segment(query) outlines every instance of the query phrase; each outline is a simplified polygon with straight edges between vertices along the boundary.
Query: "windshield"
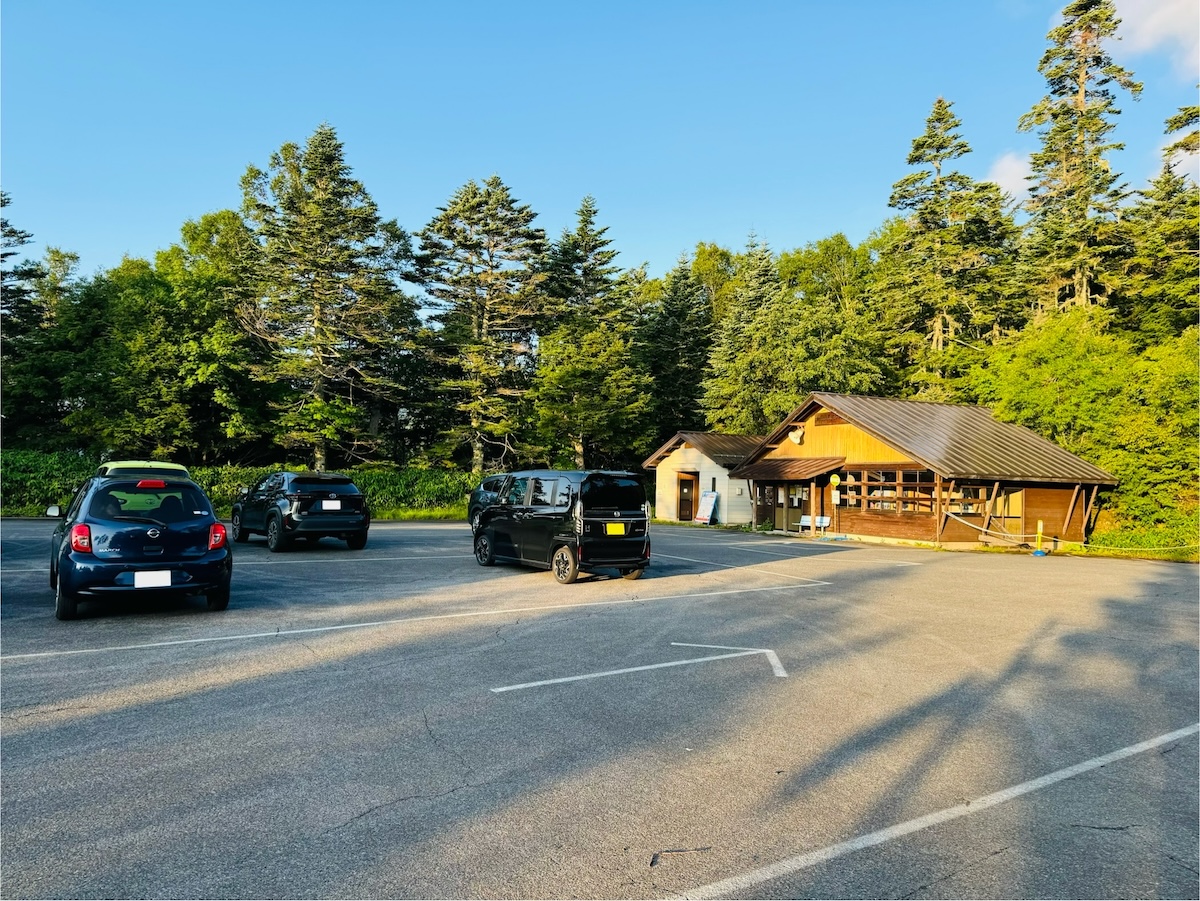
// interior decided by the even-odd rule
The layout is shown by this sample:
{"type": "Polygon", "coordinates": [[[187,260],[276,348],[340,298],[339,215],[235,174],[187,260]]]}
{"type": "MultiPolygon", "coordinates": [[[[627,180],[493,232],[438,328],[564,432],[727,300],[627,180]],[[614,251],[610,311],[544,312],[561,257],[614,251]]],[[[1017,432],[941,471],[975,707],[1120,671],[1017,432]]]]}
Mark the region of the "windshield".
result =
{"type": "Polygon", "coordinates": [[[641,510],[646,500],[644,489],[636,479],[629,477],[601,475],[594,475],[586,479],[583,485],[581,495],[584,510],[641,510]]]}

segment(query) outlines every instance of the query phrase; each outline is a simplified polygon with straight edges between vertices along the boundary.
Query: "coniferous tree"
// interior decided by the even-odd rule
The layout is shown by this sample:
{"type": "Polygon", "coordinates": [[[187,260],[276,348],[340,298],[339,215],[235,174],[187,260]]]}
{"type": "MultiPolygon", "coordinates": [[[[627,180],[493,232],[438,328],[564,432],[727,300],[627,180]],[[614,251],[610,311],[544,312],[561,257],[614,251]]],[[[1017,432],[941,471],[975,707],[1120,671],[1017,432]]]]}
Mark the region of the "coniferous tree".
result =
{"type": "Polygon", "coordinates": [[[763,354],[755,353],[767,337],[756,333],[755,321],[760,309],[770,302],[782,289],[774,256],[767,245],[760,243],[752,236],[745,254],[739,258],[734,278],[736,285],[727,310],[716,326],[716,334],[710,355],[709,375],[703,382],[704,393],[703,402],[706,418],[711,428],[733,434],[762,434],[771,426],[770,418],[762,406],[770,373],[762,368],[763,354]]]}
{"type": "Polygon", "coordinates": [[[1021,303],[1006,276],[1014,259],[1016,226],[1004,208],[1004,196],[996,184],[976,181],[948,166],[971,150],[959,134],[960,121],[952,112],[952,103],[938,97],[927,120],[925,133],[914,140],[907,164],[922,167],[896,183],[889,204],[907,215],[883,234],[875,286],[890,319],[899,326],[890,348],[920,395],[945,400],[950,393],[944,379],[953,374],[958,349],[982,340],[994,340],[1003,332],[1021,324],[1021,303]]]}
{"type": "Polygon", "coordinates": [[[1118,26],[1113,0],[1072,0],[1062,12],[1063,22],[1048,33],[1050,43],[1038,66],[1047,81],[1050,92],[1019,120],[1021,130],[1038,130],[1043,146],[1033,155],[1030,195],[1026,205],[1032,219],[1024,254],[1027,281],[1037,288],[1041,309],[1091,305],[1107,301],[1122,237],[1114,222],[1127,192],[1105,156],[1124,145],[1110,140],[1117,113],[1113,86],[1127,90],[1136,100],[1142,88],[1129,71],[1114,63],[1105,45],[1116,37],[1118,26]]]}
{"type": "Polygon", "coordinates": [[[651,419],[655,428],[654,443],[657,447],[680,430],[702,430],[706,422],[701,402],[703,394],[702,384],[708,373],[708,355],[713,333],[712,307],[704,287],[694,277],[691,263],[685,257],[662,279],[661,287],[638,327],[638,352],[653,383],[651,419]]]}
{"type": "Polygon", "coordinates": [[[1114,279],[1115,289],[1111,303],[1117,315],[1116,325],[1135,336],[1139,345],[1160,342],[1181,334],[1184,329],[1200,321],[1200,298],[1197,293],[1197,261],[1200,244],[1200,188],[1190,179],[1176,172],[1168,163],[1146,190],[1138,192],[1137,201],[1123,212],[1123,225],[1129,245],[1121,279],[1114,279]]]}
{"type": "Polygon", "coordinates": [[[439,386],[444,400],[458,413],[442,434],[447,457],[466,447],[470,468],[476,473],[515,454],[525,415],[524,406],[534,367],[534,341],[545,298],[537,288],[545,276],[538,270],[545,250],[545,232],[532,225],[537,213],[516,201],[498,176],[491,176],[481,185],[471,181],[458,190],[420,234],[420,261],[427,291],[437,308],[438,339],[446,372],[439,386]]]}
{"type": "Polygon", "coordinates": [[[645,417],[650,412],[649,379],[635,350],[635,324],[640,315],[629,308],[639,292],[613,263],[617,255],[606,235],[607,229],[596,227],[597,208],[594,199],[586,196],[579,209],[576,230],[566,233],[548,252],[546,286],[554,327],[539,340],[536,373],[529,401],[544,451],[551,460],[568,461],[577,468],[592,466],[602,457],[610,464],[644,448],[644,437],[652,431],[645,417]]]}
{"type": "Polygon", "coordinates": [[[251,165],[242,180],[244,216],[256,241],[242,261],[250,296],[241,309],[245,328],[271,352],[267,362],[254,366],[255,377],[269,385],[286,385],[288,395],[277,404],[274,427],[278,442],[289,448],[310,448],[315,467],[324,469],[330,448],[337,447],[349,458],[362,457],[377,443],[370,431],[377,399],[403,394],[379,361],[397,339],[396,329],[413,323],[412,302],[399,290],[398,280],[406,276],[410,251],[407,235],[392,221],[382,221],[377,207],[362,184],[353,178],[334,128],[322,124],[302,148],[289,142],[272,156],[267,172],[251,165]]]}

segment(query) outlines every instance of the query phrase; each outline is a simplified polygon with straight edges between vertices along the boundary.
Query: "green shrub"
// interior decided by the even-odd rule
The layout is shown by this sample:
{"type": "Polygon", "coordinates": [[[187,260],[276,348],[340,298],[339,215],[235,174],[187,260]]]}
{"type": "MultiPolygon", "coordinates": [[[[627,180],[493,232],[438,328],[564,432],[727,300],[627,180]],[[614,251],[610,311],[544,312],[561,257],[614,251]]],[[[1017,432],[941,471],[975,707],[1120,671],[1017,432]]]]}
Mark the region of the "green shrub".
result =
{"type": "MultiPolygon", "coordinates": [[[[456,470],[372,465],[343,469],[365,494],[375,515],[381,518],[421,517],[466,519],[466,495],[476,485],[473,475],[456,470]]],[[[11,516],[41,516],[49,504],[67,504],[80,484],[96,471],[100,459],[69,453],[44,453],[32,451],[4,451],[0,456],[0,514],[11,516]]],[[[218,466],[190,468],[191,476],[208,494],[218,515],[227,517],[240,491],[256,482],[268,473],[282,469],[304,470],[304,465],[259,467],[218,466]]]]}

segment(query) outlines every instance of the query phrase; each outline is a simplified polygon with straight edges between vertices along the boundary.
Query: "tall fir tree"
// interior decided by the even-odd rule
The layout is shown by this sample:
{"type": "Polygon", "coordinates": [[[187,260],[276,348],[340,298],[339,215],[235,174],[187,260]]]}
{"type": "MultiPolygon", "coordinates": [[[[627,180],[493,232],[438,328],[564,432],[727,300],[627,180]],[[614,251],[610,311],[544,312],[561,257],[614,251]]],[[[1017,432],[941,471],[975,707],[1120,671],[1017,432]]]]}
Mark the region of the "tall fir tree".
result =
{"type": "Polygon", "coordinates": [[[653,384],[651,418],[655,428],[654,445],[659,446],[680,430],[702,430],[706,424],[702,406],[703,382],[708,373],[708,355],[713,333],[712,306],[705,288],[693,275],[692,262],[683,257],[665,277],[653,301],[640,319],[637,340],[638,353],[653,384]]]}
{"type": "Polygon", "coordinates": [[[576,229],[564,233],[547,254],[545,286],[552,328],[540,337],[530,403],[544,457],[580,468],[630,462],[630,456],[644,449],[645,437],[649,432],[650,380],[636,351],[636,322],[640,315],[631,309],[640,293],[633,281],[624,277],[614,262],[617,255],[606,235],[607,228],[596,226],[598,211],[593,197],[585,197],[578,211],[576,229]]]}
{"type": "Polygon", "coordinates": [[[959,348],[983,340],[993,340],[1022,322],[1022,304],[1007,276],[1015,257],[1016,226],[1004,206],[1004,195],[994,183],[975,181],[949,165],[970,152],[970,146],[959,134],[960,123],[949,101],[938,97],[927,120],[925,132],[914,140],[906,163],[919,169],[896,182],[888,204],[904,212],[902,221],[884,232],[876,278],[876,289],[895,328],[890,347],[895,364],[907,371],[920,396],[947,400],[951,390],[945,380],[954,374],[959,348]]]}
{"type": "Polygon", "coordinates": [[[440,384],[444,403],[449,403],[458,414],[442,433],[444,455],[454,460],[459,449],[467,450],[466,462],[475,473],[516,456],[524,422],[526,397],[533,374],[536,329],[544,307],[544,296],[537,288],[546,276],[540,271],[545,251],[545,232],[533,225],[536,214],[529,206],[519,203],[495,174],[481,184],[471,181],[456,191],[434,219],[420,232],[420,266],[426,290],[437,310],[438,342],[446,372],[440,384]]]}
{"type": "Polygon", "coordinates": [[[362,183],[353,178],[334,128],[323,123],[302,147],[289,142],[272,156],[267,172],[250,165],[243,179],[243,213],[255,241],[243,260],[245,281],[252,294],[241,310],[245,328],[271,351],[268,362],[255,366],[256,377],[270,385],[288,385],[288,396],[277,405],[275,425],[277,440],[287,448],[310,450],[315,467],[324,468],[332,448],[351,460],[367,455],[377,443],[370,430],[375,399],[402,393],[379,362],[396,339],[396,325],[411,320],[412,301],[399,290],[411,253],[407,235],[392,221],[384,221],[362,183]]]}
{"type": "Polygon", "coordinates": [[[1143,88],[1129,71],[1113,62],[1108,50],[1120,23],[1112,0],[1072,0],[1062,12],[1062,22],[1048,33],[1049,46],[1038,64],[1050,92],[1020,119],[1019,128],[1024,131],[1037,130],[1043,144],[1031,157],[1030,195],[1026,205],[1031,218],[1024,256],[1027,282],[1037,287],[1041,310],[1104,304],[1111,290],[1122,238],[1114,222],[1128,191],[1111,167],[1106,155],[1125,146],[1110,139],[1118,113],[1113,88],[1118,86],[1136,99],[1143,88]]]}
{"type": "Polygon", "coordinates": [[[769,247],[751,236],[746,252],[738,258],[738,264],[732,280],[736,285],[724,316],[717,322],[715,339],[710,353],[708,377],[703,381],[705,418],[711,428],[733,434],[763,434],[771,424],[763,407],[768,375],[761,367],[753,351],[762,337],[755,332],[755,321],[760,309],[770,302],[782,289],[775,258],[769,247]]]}

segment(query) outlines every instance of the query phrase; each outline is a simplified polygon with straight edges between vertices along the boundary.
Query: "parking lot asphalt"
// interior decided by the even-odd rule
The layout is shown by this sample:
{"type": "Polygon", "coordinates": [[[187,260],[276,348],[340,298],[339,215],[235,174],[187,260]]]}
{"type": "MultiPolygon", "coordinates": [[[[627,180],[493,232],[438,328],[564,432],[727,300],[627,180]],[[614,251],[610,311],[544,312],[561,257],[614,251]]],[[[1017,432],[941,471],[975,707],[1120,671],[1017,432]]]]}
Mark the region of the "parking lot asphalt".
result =
{"type": "Polygon", "coordinates": [[[202,599],[138,598],[83,606],[80,621],[55,621],[47,568],[50,521],[4,521],[0,533],[0,883],[3,897],[588,898],[715,897],[1197,897],[1200,584],[1195,566],[1138,561],[960,553],[655,525],[651,568],[639,582],[599,575],[563,587],[548,572],[476,565],[465,524],[376,523],[362,552],[330,539],[273,555],[259,539],[237,546],[230,609],[211,614],[202,599]]]}

